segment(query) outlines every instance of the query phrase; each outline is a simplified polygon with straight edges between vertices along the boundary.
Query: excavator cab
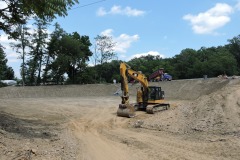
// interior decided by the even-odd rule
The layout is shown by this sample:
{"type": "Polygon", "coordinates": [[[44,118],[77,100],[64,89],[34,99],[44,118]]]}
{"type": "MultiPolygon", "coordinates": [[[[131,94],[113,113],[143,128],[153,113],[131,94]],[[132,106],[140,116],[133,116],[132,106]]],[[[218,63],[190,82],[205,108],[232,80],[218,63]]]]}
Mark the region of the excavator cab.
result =
{"type": "Polygon", "coordinates": [[[160,100],[164,99],[164,91],[161,90],[161,87],[154,86],[150,86],[148,89],[148,100],[160,100]]]}
{"type": "Polygon", "coordinates": [[[147,88],[141,87],[141,90],[138,90],[137,95],[137,105],[135,105],[135,110],[146,110],[147,106],[149,105],[153,105],[161,103],[164,103],[164,91],[162,91],[161,87],[155,86],[150,86],[147,88]]]}

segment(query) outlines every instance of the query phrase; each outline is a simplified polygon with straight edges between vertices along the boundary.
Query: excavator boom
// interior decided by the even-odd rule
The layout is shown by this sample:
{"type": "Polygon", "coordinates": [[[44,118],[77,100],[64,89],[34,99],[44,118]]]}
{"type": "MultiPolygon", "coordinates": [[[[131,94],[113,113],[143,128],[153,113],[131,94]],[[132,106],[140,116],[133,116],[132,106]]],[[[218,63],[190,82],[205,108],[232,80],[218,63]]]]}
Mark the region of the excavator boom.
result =
{"type": "Polygon", "coordinates": [[[122,101],[120,105],[119,103],[119,107],[117,113],[118,116],[127,117],[131,118],[135,116],[135,108],[133,104],[130,104],[129,99],[129,92],[128,81],[128,77],[126,76],[129,76],[135,80],[140,82],[144,88],[148,88],[148,81],[146,76],[140,72],[132,70],[130,66],[125,63],[121,63],[120,66],[121,84],[122,94],[121,99],[122,97],[122,101]]]}

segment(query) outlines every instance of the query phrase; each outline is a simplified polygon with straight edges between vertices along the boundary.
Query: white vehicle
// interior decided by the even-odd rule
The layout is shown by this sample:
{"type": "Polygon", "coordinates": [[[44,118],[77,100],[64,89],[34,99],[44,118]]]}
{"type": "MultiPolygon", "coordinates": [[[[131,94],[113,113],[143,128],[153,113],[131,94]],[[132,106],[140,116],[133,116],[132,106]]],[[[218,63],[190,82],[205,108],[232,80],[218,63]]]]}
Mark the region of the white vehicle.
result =
{"type": "Polygon", "coordinates": [[[13,86],[17,85],[17,82],[14,80],[1,80],[1,82],[9,86],[13,86]]]}

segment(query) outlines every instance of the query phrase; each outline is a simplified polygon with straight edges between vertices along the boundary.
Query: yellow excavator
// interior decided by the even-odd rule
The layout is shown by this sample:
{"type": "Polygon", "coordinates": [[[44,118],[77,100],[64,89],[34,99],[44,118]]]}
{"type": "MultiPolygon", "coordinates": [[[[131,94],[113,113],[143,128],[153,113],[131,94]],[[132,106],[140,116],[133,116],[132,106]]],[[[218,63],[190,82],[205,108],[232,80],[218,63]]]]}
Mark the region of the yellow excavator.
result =
{"type": "Polygon", "coordinates": [[[120,65],[121,85],[122,95],[121,97],[122,101],[117,111],[117,115],[119,116],[133,118],[131,117],[135,117],[135,111],[138,110],[144,110],[148,113],[154,114],[156,112],[160,111],[164,109],[169,109],[170,105],[169,103],[165,103],[164,96],[164,91],[161,90],[161,87],[155,86],[149,86],[147,77],[143,74],[140,72],[132,70],[130,66],[123,62],[120,65]],[[137,92],[137,102],[132,104],[130,104],[129,99],[129,94],[128,77],[130,77],[137,81],[141,83],[141,87],[137,92]]]}

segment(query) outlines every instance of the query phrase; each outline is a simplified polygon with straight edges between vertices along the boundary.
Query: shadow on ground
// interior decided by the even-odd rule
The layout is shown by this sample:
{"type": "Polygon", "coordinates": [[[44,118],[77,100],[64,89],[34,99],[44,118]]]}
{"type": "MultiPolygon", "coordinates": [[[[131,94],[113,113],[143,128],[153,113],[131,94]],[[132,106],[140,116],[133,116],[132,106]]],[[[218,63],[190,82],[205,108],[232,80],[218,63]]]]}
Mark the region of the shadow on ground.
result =
{"type": "Polygon", "coordinates": [[[45,123],[40,120],[35,120],[23,119],[19,118],[14,115],[8,113],[2,112],[0,112],[0,130],[10,133],[16,134],[20,136],[22,136],[26,138],[36,138],[49,139],[57,136],[57,135],[53,133],[54,128],[56,128],[53,124],[49,124],[45,123]]]}

